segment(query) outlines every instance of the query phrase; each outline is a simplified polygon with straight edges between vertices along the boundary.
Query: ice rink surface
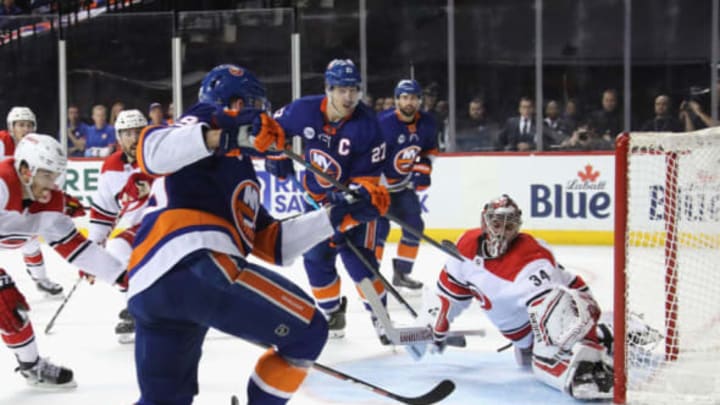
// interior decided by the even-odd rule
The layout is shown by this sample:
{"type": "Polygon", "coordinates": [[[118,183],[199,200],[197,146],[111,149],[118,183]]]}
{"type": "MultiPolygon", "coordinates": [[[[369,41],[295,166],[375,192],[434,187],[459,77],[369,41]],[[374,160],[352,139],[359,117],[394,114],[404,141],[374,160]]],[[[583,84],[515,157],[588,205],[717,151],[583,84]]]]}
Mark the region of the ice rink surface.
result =
{"type": "MultiPolygon", "coordinates": [[[[442,356],[431,355],[416,363],[401,347],[394,348],[380,345],[368,315],[362,307],[351,281],[338,261],[343,281],[343,292],[348,298],[348,325],[344,339],[330,340],[319,360],[323,364],[405,396],[418,396],[428,391],[444,378],[456,382],[456,390],[440,404],[451,405],[538,404],[567,404],[576,402],[535,380],[530,371],[517,367],[511,350],[499,353],[495,350],[507,343],[489,324],[475,302],[451,327],[458,330],[487,329],[486,337],[469,337],[467,349],[449,348],[442,356]]],[[[140,397],[134,372],[133,346],[119,344],[114,334],[117,315],[124,305],[124,296],[108,285],[81,283],[58,318],[50,334],[42,332],[62,301],[45,298],[38,292],[25,271],[20,251],[0,251],[0,263],[13,277],[32,308],[30,314],[42,356],[69,367],[74,371],[78,387],[72,390],[46,391],[30,388],[14,369],[17,363],[7,348],[0,349],[0,405],[130,405],[140,397]]],[[[228,405],[232,394],[236,394],[244,404],[246,383],[261,350],[241,340],[211,331],[205,343],[199,374],[200,393],[195,400],[195,405],[228,405]]],[[[605,311],[612,310],[612,247],[555,246],[554,251],[559,262],[585,278],[605,311]]],[[[330,404],[392,404],[396,402],[352,384],[312,370],[305,382],[289,404],[319,405],[330,404]]],[[[445,259],[445,254],[423,243],[413,275],[425,282],[427,288],[432,287],[445,259]]],[[[46,264],[52,279],[63,284],[66,294],[77,279],[77,274],[44,244],[46,264]]],[[[390,314],[396,325],[412,325],[412,319],[407,310],[390,296],[389,301],[390,314]]],[[[292,266],[280,269],[282,273],[309,291],[301,259],[292,266]]],[[[389,278],[395,244],[388,244],[383,264],[383,273],[389,278]]],[[[420,293],[406,298],[417,312],[422,306],[420,293]]]]}

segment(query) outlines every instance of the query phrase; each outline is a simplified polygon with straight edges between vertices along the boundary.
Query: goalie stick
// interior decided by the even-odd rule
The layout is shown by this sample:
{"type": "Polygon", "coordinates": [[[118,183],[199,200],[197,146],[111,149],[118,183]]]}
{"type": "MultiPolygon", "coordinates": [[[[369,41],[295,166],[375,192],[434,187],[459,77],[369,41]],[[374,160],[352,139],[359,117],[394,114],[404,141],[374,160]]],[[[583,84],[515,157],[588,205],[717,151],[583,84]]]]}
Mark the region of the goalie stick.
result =
{"type": "Polygon", "coordinates": [[[57,318],[73,294],[82,280],[84,279],[81,275],[77,280],[61,304],[58,308],[53,316],[48,323],[44,331],[45,334],[49,334],[57,318]]]}
{"type": "MultiPolygon", "coordinates": [[[[384,329],[386,335],[391,342],[396,345],[409,345],[433,342],[432,329],[426,326],[408,327],[402,327],[398,328],[394,327],[379,297],[375,291],[371,281],[365,277],[357,286],[362,291],[373,312],[384,329]]],[[[485,336],[485,331],[481,329],[472,331],[452,331],[448,333],[446,342],[448,346],[461,347],[466,347],[465,336],[485,336]]]]}

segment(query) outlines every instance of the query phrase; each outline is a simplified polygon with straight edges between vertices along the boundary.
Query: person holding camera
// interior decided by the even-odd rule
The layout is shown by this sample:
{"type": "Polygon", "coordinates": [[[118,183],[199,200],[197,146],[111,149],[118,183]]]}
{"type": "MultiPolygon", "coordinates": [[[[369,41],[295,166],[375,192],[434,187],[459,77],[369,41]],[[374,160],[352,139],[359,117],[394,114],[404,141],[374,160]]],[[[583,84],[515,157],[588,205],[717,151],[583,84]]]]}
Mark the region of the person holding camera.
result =
{"type": "Polygon", "coordinates": [[[609,133],[599,134],[595,131],[593,127],[586,123],[579,125],[569,138],[565,139],[559,146],[560,149],[565,150],[581,151],[596,150],[610,150],[614,149],[614,139],[609,133]]]}
{"type": "Polygon", "coordinates": [[[696,101],[692,99],[685,100],[681,103],[679,116],[681,121],[684,123],[685,131],[693,131],[697,129],[701,129],[707,127],[717,126],[719,123],[704,112],[702,106],[696,101]]]}

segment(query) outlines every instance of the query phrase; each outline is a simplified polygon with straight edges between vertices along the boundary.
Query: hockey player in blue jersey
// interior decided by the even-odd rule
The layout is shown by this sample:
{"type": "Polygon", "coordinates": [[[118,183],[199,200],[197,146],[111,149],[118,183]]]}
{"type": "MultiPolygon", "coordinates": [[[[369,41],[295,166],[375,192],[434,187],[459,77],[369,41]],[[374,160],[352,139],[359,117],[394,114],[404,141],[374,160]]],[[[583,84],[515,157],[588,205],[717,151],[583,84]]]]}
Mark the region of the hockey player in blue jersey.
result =
{"type": "MultiPolygon", "coordinates": [[[[360,88],[361,80],[357,67],[349,60],[336,59],[329,63],[325,73],[326,94],[302,97],[277,112],[274,116],[289,136],[301,136],[304,142],[304,158],[314,166],[351,188],[364,184],[378,184],[386,154],[386,146],[380,133],[374,111],[359,102],[361,98],[360,88]]],[[[357,284],[364,278],[371,279],[383,303],[387,297],[382,283],[365,266],[360,259],[346,244],[347,239],[360,250],[365,259],[376,265],[374,253],[376,245],[376,222],[344,228],[342,234],[325,240],[304,254],[304,263],[313,294],[328,318],[331,337],[344,337],[346,298],[341,296],[341,281],[336,268],[336,258],[339,254],[352,280],[357,284]]],[[[337,190],[332,184],[311,172],[306,170],[303,182],[304,188],[315,204],[325,205],[330,202],[329,196],[337,190]]],[[[266,168],[278,177],[288,176],[289,172],[280,170],[282,162],[275,160],[266,168]]],[[[389,343],[377,322],[373,319],[382,343],[389,343]]],[[[306,209],[311,210],[312,206],[308,203],[306,209]]]]}
{"type": "Polygon", "coordinates": [[[282,148],[285,136],[281,127],[268,115],[255,109],[265,104],[265,89],[250,71],[235,65],[220,65],[208,73],[201,84],[199,103],[193,106],[172,126],[148,126],[141,133],[137,151],[138,164],[144,173],[156,176],[141,225],[137,233],[129,265],[129,310],[136,321],[135,361],[141,396],[138,405],[161,404],[188,405],[198,391],[197,373],[204,337],[210,327],[270,347],[258,360],[247,387],[248,404],[257,405],[285,404],[299,387],[327,341],[327,322],[310,297],[297,286],[276,272],[246,261],[246,256],[252,254],[271,263],[286,265],[310,247],[328,238],[340,227],[372,220],[386,211],[389,201],[387,189],[364,182],[357,191],[362,196],[352,202],[343,196],[333,195],[334,205],[283,221],[276,220],[267,213],[260,201],[260,186],[250,158],[240,148],[247,125],[251,125],[257,150],[265,151],[273,144],[282,148]]]}
{"type": "MultiPolygon", "coordinates": [[[[424,228],[421,205],[417,192],[427,189],[431,182],[432,161],[438,153],[436,133],[437,129],[435,119],[429,114],[420,110],[422,89],[416,80],[400,80],[396,86],[394,92],[396,108],[382,112],[378,115],[379,125],[387,146],[388,157],[384,169],[384,174],[391,197],[391,205],[389,212],[422,233],[424,228]]],[[[397,249],[397,255],[393,260],[393,275],[392,282],[394,286],[416,290],[422,288],[422,283],[413,279],[409,276],[418,253],[419,238],[403,228],[401,239],[397,249]]],[[[381,217],[378,221],[378,246],[376,253],[378,261],[382,259],[384,244],[390,229],[389,220],[381,217]]]]}

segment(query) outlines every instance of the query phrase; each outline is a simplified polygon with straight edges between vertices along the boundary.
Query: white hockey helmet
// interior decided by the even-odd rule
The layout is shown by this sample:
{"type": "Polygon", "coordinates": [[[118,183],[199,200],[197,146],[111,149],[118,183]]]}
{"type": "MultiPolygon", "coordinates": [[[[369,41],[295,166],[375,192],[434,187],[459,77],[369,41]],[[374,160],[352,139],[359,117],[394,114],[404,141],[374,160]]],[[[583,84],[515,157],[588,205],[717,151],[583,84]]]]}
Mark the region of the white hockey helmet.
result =
{"type": "Polygon", "coordinates": [[[61,174],[65,172],[67,165],[67,157],[60,143],[51,136],[43,134],[32,133],[25,136],[18,144],[14,153],[15,167],[19,172],[21,163],[25,162],[28,166],[33,177],[38,169],[42,169],[61,174]]]}
{"type": "Polygon", "coordinates": [[[147,126],[148,122],[146,118],[143,113],[136,109],[130,110],[124,110],[119,113],[114,124],[115,129],[118,131],[135,128],[141,128],[147,126]]]}
{"type": "Polygon", "coordinates": [[[32,110],[28,107],[20,106],[12,107],[7,116],[7,128],[10,134],[13,135],[13,126],[14,122],[19,121],[29,121],[33,123],[33,132],[37,126],[36,117],[32,110]]]}
{"type": "Polygon", "coordinates": [[[482,214],[482,228],[486,238],[483,243],[485,252],[489,257],[493,258],[501,256],[506,252],[510,244],[518,234],[522,223],[522,213],[517,204],[507,195],[503,195],[485,204],[482,214]]]}

